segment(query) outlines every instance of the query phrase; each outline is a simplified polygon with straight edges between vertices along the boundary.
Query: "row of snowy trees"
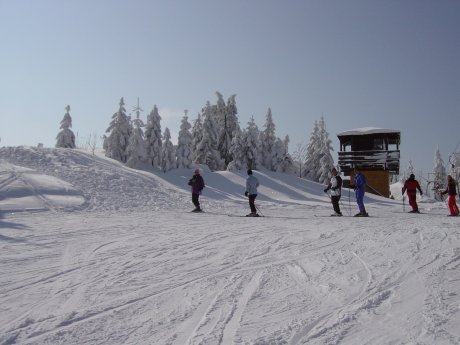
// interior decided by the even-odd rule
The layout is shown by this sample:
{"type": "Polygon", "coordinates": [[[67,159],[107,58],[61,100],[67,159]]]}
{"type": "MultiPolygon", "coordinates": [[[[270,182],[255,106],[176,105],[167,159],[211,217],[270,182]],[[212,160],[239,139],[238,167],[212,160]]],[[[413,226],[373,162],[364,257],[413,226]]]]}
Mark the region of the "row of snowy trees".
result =
{"type": "MultiPolygon", "coordinates": [[[[186,110],[181,122],[177,145],[173,145],[169,128],[162,131],[160,115],[156,104],[149,114],[145,123],[140,118],[141,107],[134,108],[136,115],[133,120],[126,112],[124,98],[120,100],[118,111],[113,114],[112,119],[103,138],[103,147],[106,156],[117,160],[135,168],[147,163],[158,170],[166,171],[176,168],[189,168],[194,164],[206,164],[212,170],[239,170],[264,168],[272,171],[294,173],[300,168],[301,176],[317,182],[325,183],[334,164],[331,154],[332,147],[323,117],[315,122],[308,146],[305,146],[301,153],[297,154],[295,164],[288,151],[289,145],[289,135],[282,139],[276,136],[276,129],[271,109],[268,109],[262,131],[260,131],[252,116],[244,129],[240,127],[236,102],[236,95],[232,95],[226,102],[220,93],[216,91],[217,99],[216,105],[208,101],[191,125],[186,110]]],[[[67,106],[64,118],[61,122],[61,130],[57,137],[56,147],[75,148],[75,136],[71,130],[72,120],[69,113],[71,107],[67,106]]]]}
{"type": "Polygon", "coordinates": [[[241,129],[238,120],[236,103],[234,94],[225,102],[221,94],[217,92],[217,104],[212,104],[208,101],[191,126],[188,120],[187,110],[183,116],[176,146],[172,144],[169,129],[161,130],[161,118],[156,105],[148,116],[146,125],[139,117],[139,109],[136,118],[132,120],[127,116],[123,97],[120,102],[118,111],[113,114],[111,123],[107,129],[103,144],[106,156],[122,162],[132,167],[136,167],[143,163],[147,163],[156,168],[166,171],[175,168],[190,168],[192,164],[207,164],[211,170],[257,169],[262,166],[271,171],[290,172],[293,166],[293,162],[288,152],[289,136],[283,140],[275,136],[275,127],[270,107],[267,112],[264,130],[260,131],[252,117],[245,129],[241,129]]]}

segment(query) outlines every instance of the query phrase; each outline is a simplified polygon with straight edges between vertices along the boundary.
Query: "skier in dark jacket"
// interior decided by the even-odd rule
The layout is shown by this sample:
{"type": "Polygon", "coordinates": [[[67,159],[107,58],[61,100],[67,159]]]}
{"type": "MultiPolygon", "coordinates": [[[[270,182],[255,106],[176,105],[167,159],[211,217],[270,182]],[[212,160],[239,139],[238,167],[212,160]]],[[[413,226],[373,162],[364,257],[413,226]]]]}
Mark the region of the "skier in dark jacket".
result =
{"type": "Polygon", "coordinates": [[[357,167],[355,167],[354,170],[355,177],[354,178],[354,182],[353,186],[351,186],[355,191],[356,201],[359,209],[359,213],[356,214],[355,217],[368,217],[368,214],[365,209],[364,202],[363,202],[366,186],[366,180],[365,176],[361,173],[357,167]]]}
{"type": "Polygon", "coordinates": [[[450,216],[459,216],[459,209],[456,203],[456,198],[457,192],[456,181],[451,177],[453,176],[449,175],[447,177],[447,187],[445,191],[441,192],[442,195],[447,194],[449,195],[448,204],[449,209],[450,213],[450,216]]]}
{"type": "Polygon", "coordinates": [[[251,211],[252,212],[246,216],[251,217],[258,217],[257,210],[255,206],[255,200],[257,196],[257,187],[259,186],[259,182],[257,178],[253,175],[252,169],[248,169],[247,172],[248,176],[246,182],[246,187],[245,196],[249,198],[249,203],[251,211]]]}
{"type": "Polygon", "coordinates": [[[337,170],[334,167],[331,171],[332,176],[329,185],[324,190],[325,194],[326,193],[330,190],[331,190],[330,195],[331,200],[335,213],[330,216],[342,216],[340,209],[339,203],[341,196],[342,179],[341,178],[338,174],[337,170]]]}
{"type": "Polygon", "coordinates": [[[195,207],[195,209],[191,211],[194,212],[200,212],[202,211],[201,207],[200,209],[199,196],[205,186],[204,181],[201,175],[200,174],[200,170],[195,168],[194,175],[189,181],[187,185],[191,186],[192,192],[192,201],[195,207]]]}
{"type": "Polygon", "coordinates": [[[418,209],[418,206],[416,200],[416,190],[418,189],[420,193],[420,195],[423,195],[423,193],[420,186],[418,182],[415,178],[415,174],[411,174],[409,178],[409,179],[406,180],[402,189],[402,194],[404,194],[407,190],[407,194],[409,199],[409,203],[413,210],[408,213],[420,213],[418,209]]]}

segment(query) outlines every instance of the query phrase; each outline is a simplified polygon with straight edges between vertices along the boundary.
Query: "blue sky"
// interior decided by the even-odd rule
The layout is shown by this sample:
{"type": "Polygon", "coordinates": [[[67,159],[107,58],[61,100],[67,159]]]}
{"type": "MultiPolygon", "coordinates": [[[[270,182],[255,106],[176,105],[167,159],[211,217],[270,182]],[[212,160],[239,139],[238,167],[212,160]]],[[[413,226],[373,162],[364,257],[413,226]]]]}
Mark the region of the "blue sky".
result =
{"type": "Polygon", "coordinates": [[[434,153],[438,144],[445,161],[460,141],[460,1],[382,1],[365,0],[335,1],[242,1],[198,0],[194,1],[108,0],[50,1],[0,0],[0,145],[10,146],[43,144],[52,148],[67,104],[71,106],[73,130],[82,140],[95,131],[101,136],[106,130],[121,97],[125,97],[126,107],[130,113],[139,96],[144,119],[156,103],[163,119],[162,125],[177,134],[184,109],[188,109],[192,121],[208,100],[215,104],[215,91],[222,93],[225,99],[235,93],[241,126],[245,128],[250,116],[262,128],[267,110],[271,107],[279,138],[289,134],[292,152],[297,143],[308,141],[314,122],[323,114],[336,152],[339,148],[336,133],[358,127],[380,127],[401,130],[401,167],[405,169],[410,159],[417,170],[423,169],[425,173],[433,167],[434,153]]]}

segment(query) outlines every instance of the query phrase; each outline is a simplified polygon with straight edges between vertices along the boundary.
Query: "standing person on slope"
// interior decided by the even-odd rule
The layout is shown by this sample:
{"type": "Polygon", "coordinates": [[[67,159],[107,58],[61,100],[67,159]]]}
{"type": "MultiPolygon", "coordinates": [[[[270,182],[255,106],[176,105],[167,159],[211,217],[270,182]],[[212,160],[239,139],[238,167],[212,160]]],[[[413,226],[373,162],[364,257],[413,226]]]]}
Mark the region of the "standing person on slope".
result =
{"type": "Polygon", "coordinates": [[[330,196],[333,207],[335,213],[330,216],[342,216],[340,209],[339,203],[341,196],[342,179],[341,178],[338,174],[337,170],[334,167],[331,171],[332,176],[329,184],[325,190],[324,188],[324,192],[327,193],[331,189],[330,196]]]}
{"type": "Polygon", "coordinates": [[[410,174],[410,178],[406,180],[402,189],[402,193],[403,195],[407,189],[407,194],[409,199],[409,203],[413,210],[408,213],[420,213],[418,209],[418,206],[416,200],[416,191],[418,188],[420,195],[423,195],[423,193],[420,186],[418,182],[415,178],[415,174],[410,174]]]}
{"type": "Polygon", "coordinates": [[[356,201],[359,209],[359,213],[356,214],[355,217],[368,217],[368,214],[365,209],[364,203],[363,201],[367,182],[365,176],[361,173],[357,167],[355,167],[354,170],[355,177],[354,178],[354,183],[353,187],[355,191],[356,201]]]}
{"type": "Polygon", "coordinates": [[[203,210],[200,208],[199,197],[202,191],[205,186],[204,181],[201,175],[200,176],[200,171],[199,169],[195,169],[193,177],[189,180],[188,185],[191,186],[192,192],[192,201],[195,207],[195,209],[191,211],[194,212],[200,212],[203,210]]]}
{"type": "Polygon", "coordinates": [[[251,211],[252,212],[246,216],[251,217],[256,217],[260,216],[257,213],[255,205],[255,200],[257,196],[257,187],[259,186],[259,182],[257,178],[253,175],[252,169],[248,169],[247,172],[248,176],[246,180],[246,187],[245,196],[249,198],[249,204],[251,211]]]}
{"type": "Polygon", "coordinates": [[[447,177],[447,188],[445,191],[441,192],[442,195],[447,194],[449,195],[448,204],[449,209],[450,213],[450,216],[459,216],[459,209],[456,203],[455,199],[457,194],[456,187],[456,181],[451,177],[453,176],[449,175],[447,177]]]}

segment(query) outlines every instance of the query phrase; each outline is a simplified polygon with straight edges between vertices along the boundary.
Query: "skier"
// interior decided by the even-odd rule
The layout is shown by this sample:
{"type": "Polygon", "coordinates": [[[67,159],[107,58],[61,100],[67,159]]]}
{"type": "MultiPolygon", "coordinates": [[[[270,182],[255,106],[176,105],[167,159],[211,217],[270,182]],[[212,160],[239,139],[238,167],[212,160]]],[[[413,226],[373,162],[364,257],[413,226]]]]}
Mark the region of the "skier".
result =
{"type": "Polygon", "coordinates": [[[187,185],[191,186],[192,192],[192,201],[195,207],[195,209],[191,211],[194,212],[202,212],[202,209],[200,208],[199,197],[202,191],[205,186],[204,181],[201,175],[200,174],[200,170],[195,168],[194,175],[189,181],[187,185]]]}
{"type": "Polygon", "coordinates": [[[248,169],[247,172],[248,176],[246,180],[246,190],[244,194],[245,196],[249,198],[249,204],[251,211],[252,212],[246,216],[250,217],[259,217],[256,210],[255,204],[255,200],[257,196],[257,187],[259,186],[259,182],[257,178],[253,175],[252,169],[248,169]]]}
{"type": "Polygon", "coordinates": [[[449,195],[448,204],[449,209],[450,213],[450,216],[459,216],[459,210],[455,199],[457,194],[456,187],[456,181],[451,177],[453,176],[449,175],[447,177],[447,187],[445,191],[441,192],[442,195],[447,194],[449,195]]]}
{"type": "Polygon", "coordinates": [[[361,173],[357,167],[355,167],[354,170],[355,177],[354,178],[354,184],[355,185],[351,186],[355,191],[356,201],[359,208],[359,213],[356,214],[355,217],[368,217],[368,214],[365,209],[364,202],[363,202],[366,186],[366,180],[365,176],[361,173]]]}
{"type": "Polygon", "coordinates": [[[402,194],[404,194],[407,189],[407,194],[409,199],[409,203],[412,208],[412,210],[408,213],[420,213],[418,209],[418,206],[416,200],[416,191],[418,188],[420,195],[423,195],[423,193],[420,186],[418,182],[415,178],[415,174],[410,174],[410,178],[406,180],[402,189],[402,194]]]}
{"type": "Polygon", "coordinates": [[[335,213],[330,216],[342,216],[340,209],[339,203],[341,196],[342,179],[341,178],[338,174],[337,170],[334,167],[331,171],[332,176],[329,185],[324,190],[325,194],[326,193],[330,190],[331,190],[330,195],[331,200],[335,213]]]}

